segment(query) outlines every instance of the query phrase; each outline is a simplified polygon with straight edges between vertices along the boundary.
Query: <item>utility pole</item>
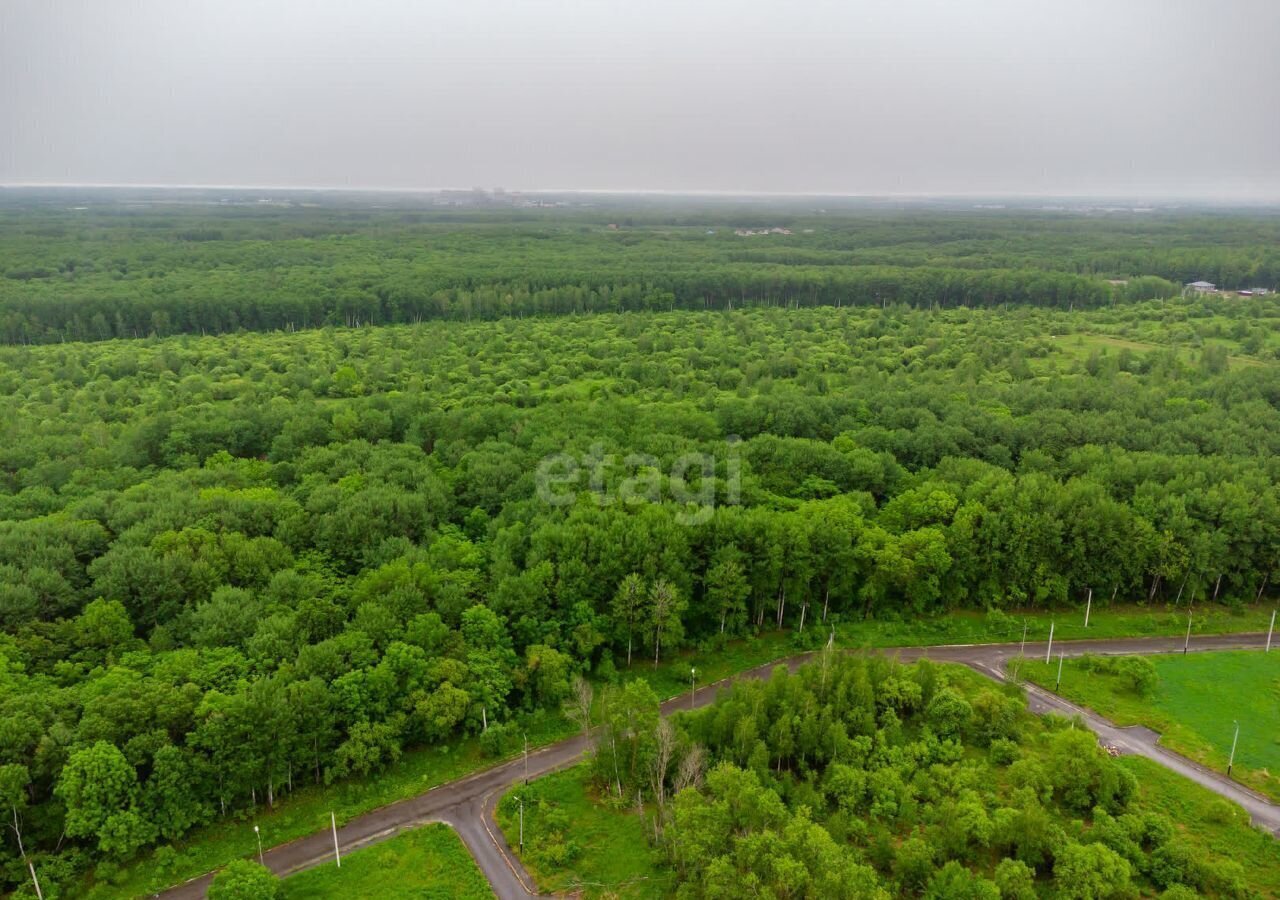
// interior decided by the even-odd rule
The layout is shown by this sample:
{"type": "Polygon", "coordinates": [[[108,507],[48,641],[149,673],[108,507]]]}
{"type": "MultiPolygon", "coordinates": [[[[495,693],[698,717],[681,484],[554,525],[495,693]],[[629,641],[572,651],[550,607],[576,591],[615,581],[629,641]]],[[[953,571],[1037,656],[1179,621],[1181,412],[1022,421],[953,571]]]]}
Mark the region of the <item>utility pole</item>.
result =
{"type": "Polygon", "coordinates": [[[336,826],[336,815],[331,810],[331,822],[336,865],[339,869],[341,865],[338,837],[336,826]]]}
{"type": "Polygon", "coordinates": [[[1051,654],[1055,623],[1051,621],[1051,626],[1046,653],[1045,663],[1049,665],[1051,658],[1051,654]]]}
{"type": "Polygon", "coordinates": [[[1024,630],[1023,630],[1021,643],[1019,656],[1025,656],[1025,646],[1028,627],[1027,621],[1024,617],[1024,630]]]}
{"type": "Polygon", "coordinates": [[[524,743],[524,784],[527,786],[529,782],[528,761],[528,747],[527,734],[523,735],[524,743]]]}
{"type": "Polygon", "coordinates": [[[1065,654],[1066,653],[1060,652],[1060,658],[1056,682],[1055,685],[1055,693],[1059,692],[1060,684],[1062,679],[1063,665],[1065,654]]]}
{"type": "Polygon", "coordinates": [[[257,840],[260,865],[265,866],[264,856],[263,851],[259,826],[255,824],[254,826],[254,830],[257,840]]]}
{"type": "Polygon", "coordinates": [[[691,684],[690,707],[691,711],[695,709],[695,704],[694,704],[696,692],[696,667],[691,667],[691,684]]]}
{"type": "Polygon", "coordinates": [[[1271,646],[1276,617],[1276,610],[1273,610],[1272,616],[1271,616],[1265,652],[1269,652],[1271,646]]]}
{"type": "Polygon", "coordinates": [[[1192,626],[1192,621],[1193,613],[1189,610],[1187,631],[1186,632],[1186,637],[1184,643],[1184,656],[1186,655],[1189,649],[1189,642],[1192,626]]]}
{"type": "Polygon", "coordinates": [[[1085,629],[1088,627],[1091,609],[1092,593],[1092,589],[1088,588],[1088,595],[1084,625],[1085,629]]]}
{"type": "Polygon", "coordinates": [[[1232,746],[1229,758],[1229,762],[1227,770],[1228,777],[1231,776],[1238,739],[1239,733],[1239,725],[1238,721],[1234,721],[1235,729],[1232,746]]]}
{"type": "Polygon", "coordinates": [[[522,854],[523,852],[524,839],[523,812],[523,799],[522,796],[517,798],[519,802],[519,849],[522,854]]]}

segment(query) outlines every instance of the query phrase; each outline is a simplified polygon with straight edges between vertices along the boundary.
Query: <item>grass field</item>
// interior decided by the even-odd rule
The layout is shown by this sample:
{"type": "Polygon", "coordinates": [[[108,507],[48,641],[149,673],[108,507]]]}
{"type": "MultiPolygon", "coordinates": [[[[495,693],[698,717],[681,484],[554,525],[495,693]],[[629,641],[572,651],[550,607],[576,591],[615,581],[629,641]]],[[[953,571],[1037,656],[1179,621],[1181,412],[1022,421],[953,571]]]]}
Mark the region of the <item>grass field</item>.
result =
{"type": "MultiPolygon", "coordinates": [[[[396,765],[368,780],[299,789],[279,803],[275,811],[260,810],[256,819],[237,818],[202,828],[174,845],[178,856],[161,864],[150,854],[120,868],[109,881],[99,881],[84,892],[92,900],[138,897],[202,874],[255,853],[253,822],[261,827],[264,842],[271,847],[325,828],[332,809],[340,822],[497,763],[483,755],[475,738],[464,738],[445,746],[408,750],[396,765]]],[[[1083,610],[997,614],[962,612],[935,619],[854,621],[834,624],[838,647],[883,647],[1020,640],[1026,622],[1028,640],[1044,640],[1055,622],[1055,639],[1122,637],[1140,635],[1181,635],[1187,623],[1183,613],[1161,607],[1096,605],[1088,629],[1083,629],[1083,610]]],[[[646,678],[661,698],[688,691],[691,665],[697,668],[697,683],[701,686],[800,651],[822,646],[830,629],[817,622],[798,638],[793,631],[771,632],[715,648],[686,650],[655,667],[638,659],[630,670],[621,670],[620,678],[646,678]]],[[[1270,608],[1205,606],[1194,627],[1197,634],[1266,630],[1270,608]]],[[[528,727],[530,747],[542,746],[571,735],[578,729],[566,719],[551,715],[528,727]]]]}
{"type": "Polygon", "coordinates": [[[585,780],[585,768],[580,765],[542,778],[508,792],[499,805],[497,819],[511,847],[518,847],[519,827],[517,795],[524,798],[525,851],[521,858],[543,892],[580,892],[587,897],[657,898],[669,895],[671,883],[659,857],[650,850],[645,834],[646,822],[634,808],[616,809],[593,798],[585,780]]]}
{"type": "Polygon", "coordinates": [[[494,894],[458,836],[447,825],[431,824],[404,833],[387,841],[354,852],[344,857],[341,868],[327,865],[300,872],[283,880],[282,900],[347,900],[351,898],[378,898],[382,900],[491,900],[494,894]]]}
{"type": "MultiPolygon", "coordinates": [[[[1059,693],[1123,725],[1142,724],[1162,733],[1162,744],[1221,772],[1226,770],[1237,720],[1241,726],[1233,775],[1242,782],[1280,801],[1280,650],[1267,654],[1255,651],[1228,651],[1220,652],[1150,656],[1160,680],[1149,696],[1139,695],[1125,680],[1115,675],[1090,670],[1087,661],[1066,660],[1059,693]]],[[[1028,660],[1019,671],[1024,677],[1050,689],[1054,688],[1058,663],[1028,660]]]]}

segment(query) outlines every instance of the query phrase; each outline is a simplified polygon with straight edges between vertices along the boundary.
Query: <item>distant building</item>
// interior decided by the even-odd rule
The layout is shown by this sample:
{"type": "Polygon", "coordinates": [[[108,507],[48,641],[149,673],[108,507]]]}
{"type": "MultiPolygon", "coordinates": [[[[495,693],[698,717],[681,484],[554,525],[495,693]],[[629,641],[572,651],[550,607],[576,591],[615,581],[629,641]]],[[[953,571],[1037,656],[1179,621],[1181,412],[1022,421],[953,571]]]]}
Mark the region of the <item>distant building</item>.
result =
{"type": "Polygon", "coordinates": [[[1204,281],[1195,281],[1185,285],[1184,292],[1191,293],[1210,294],[1217,293],[1217,288],[1215,284],[1204,281]]]}

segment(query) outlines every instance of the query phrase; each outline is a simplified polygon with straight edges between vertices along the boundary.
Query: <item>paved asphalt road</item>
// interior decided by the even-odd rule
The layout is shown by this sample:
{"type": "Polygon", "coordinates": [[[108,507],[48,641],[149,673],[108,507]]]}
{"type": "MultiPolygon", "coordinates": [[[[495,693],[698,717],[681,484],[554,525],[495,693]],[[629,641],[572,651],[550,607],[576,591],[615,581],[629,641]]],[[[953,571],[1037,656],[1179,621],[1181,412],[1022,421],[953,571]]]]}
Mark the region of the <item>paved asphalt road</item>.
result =
{"type": "MultiPolygon", "coordinates": [[[[454,827],[501,899],[532,897],[534,885],[495,824],[493,812],[500,797],[526,778],[526,763],[519,758],[357,817],[338,830],[338,837],[344,853],[429,822],[445,822],[454,827]]],[[[1053,711],[1080,716],[1102,741],[1125,753],[1147,757],[1244,807],[1258,826],[1280,835],[1280,808],[1255,792],[1157,745],[1158,735],[1143,727],[1122,728],[1041,688],[1027,684],[1029,708],[1038,713],[1053,711]]],[[[1003,681],[1005,664],[1021,651],[1018,643],[883,649],[905,662],[921,658],[964,664],[989,677],[1003,681]]],[[[264,862],[280,876],[332,861],[332,834],[327,829],[266,851],[264,862]]],[[[1053,650],[1072,657],[1086,653],[1120,655],[1183,652],[1184,638],[1137,638],[1127,639],[1060,641],[1053,650]]],[[[529,753],[527,772],[529,780],[576,763],[587,749],[587,741],[581,735],[529,753]]],[[[1262,633],[1195,637],[1191,642],[1191,651],[1261,648],[1266,638],[1262,633]]],[[[727,680],[669,700],[662,705],[663,714],[708,704],[728,684],[727,680]]],[[[204,897],[212,875],[202,876],[157,895],[172,900],[204,897]]],[[[757,667],[736,677],[763,678],[781,663],[795,670],[813,655],[803,654],[757,667]]],[[[1026,643],[1026,655],[1032,659],[1047,652],[1044,642],[1026,643]]]]}

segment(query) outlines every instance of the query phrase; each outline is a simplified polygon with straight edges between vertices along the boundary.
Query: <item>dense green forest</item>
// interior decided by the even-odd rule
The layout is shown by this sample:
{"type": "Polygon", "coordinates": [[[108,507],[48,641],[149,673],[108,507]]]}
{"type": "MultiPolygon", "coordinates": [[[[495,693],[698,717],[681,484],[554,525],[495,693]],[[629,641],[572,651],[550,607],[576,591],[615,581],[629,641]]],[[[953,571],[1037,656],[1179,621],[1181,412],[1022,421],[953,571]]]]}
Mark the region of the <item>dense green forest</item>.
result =
{"type": "Polygon", "coordinates": [[[75,200],[15,191],[0,197],[0,343],[34,343],[244,330],[278,330],[582,312],[904,303],[921,307],[1033,305],[1080,309],[1137,299],[1177,296],[1185,282],[1206,278],[1228,288],[1280,286],[1280,220],[1273,215],[1235,216],[1176,213],[1083,216],[1041,212],[830,210],[790,204],[651,210],[594,209],[458,211],[395,207],[384,209],[242,204],[171,208],[106,202],[70,209],[75,200]],[[784,229],[788,234],[738,236],[741,227],[784,229]]]}
{"type": "MultiPolygon", "coordinates": [[[[1280,303],[1275,298],[1129,301],[1085,311],[1058,300],[991,309],[891,302],[627,312],[0,347],[0,735],[0,800],[14,826],[0,851],[6,882],[24,881],[23,853],[35,856],[51,892],[100,860],[121,860],[208,822],[279,800],[298,784],[365,776],[393,763],[405,749],[480,733],[495,754],[510,744],[518,715],[560,709],[578,672],[606,681],[680,650],[778,627],[820,643],[831,621],[932,615],[954,609],[1067,608],[1084,600],[1239,604],[1272,595],[1280,546],[1280,303]]],[[[424,239],[455,249],[451,267],[525,266],[512,247],[543,264],[560,254],[578,284],[584,257],[625,261],[630,232],[541,222],[548,235],[491,223],[460,235],[433,223],[386,225],[388,235],[287,234],[273,217],[198,221],[240,239],[175,239],[169,218],[148,238],[142,214],[76,224],[34,212],[5,224],[0,315],[60,309],[27,340],[110,336],[141,315],[140,333],[279,326],[283,320],[217,320],[240,301],[275,316],[291,263],[337,279],[348,268],[316,247],[350,247],[354,274],[402,255],[408,273],[424,239]],[[75,248],[76,271],[12,276],[75,248]],[[80,334],[97,302],[110,328],[80,334]],[[206,301],[178,288],[201,282],[206,301]],[[169,328],[146,326],[168,309],[169,328]]],[[[729,238],[655,232],[635,242],[646,284],[700,269],[699,259],[757,251],[729,238]]],[[[842,250],[815,229],[819,253],[868,253],[874,228],[911,236],[883,250],[917,272],[947,228],[962,245],[985,226],[948,220],[933,224],[842,222],[865,250],[842,250]]],[[[1204,222],[1224,240],[1266,222],[1204,222]]],[[[1083,225],[1046,224],[1050,248],[1083,225]]],[[[1106,229],[1074,258],[1110,253],[1106,229]]],[[[296,326],[333,318],[324,300],[296,326]]],[[[1037,277],[1098,281],[1042,267],[1037,277]]],[[[1018,226],[1001,230],[1016,257],[1018,226]]],[[[303,278],[298,297],[326,292],[303,278]]]]}
{"type": "MultiPolygon", "coordinates": [[[[1258,888],[1273,883],[1278,852],[1270,835],[1245,832],[1230,849],[1211,850],[1155,804],[1142,801],[1134,772],[1099,748],[1095,735],[1063,718],[1031,716],[1018,686],[999,688],[967,670],[922,662],[908,668],[884,659],[824,653],[793,675],[780,665],[768,681],[742,681],[705,710],[659,721],[656,701],[638,681],[606,697],[606,720],[590,768],[599,801],[625,809],[641,805],[674,880],[678,898],[865,898],[924,897],[930,900],[1103,900],[1157,895],[1167,898],[1262,896],[1258,888]],[[1265,869],[1248,871],[1246,860],[1265,869]]],[[[555,826],[554,813],[542,813],[530,845],[533,857],[552,867],[575,854],[573,828],[555,826]]],[[[1221,800],[1215,818],[1230,822],[1234,812],[1221,800]]]]}

